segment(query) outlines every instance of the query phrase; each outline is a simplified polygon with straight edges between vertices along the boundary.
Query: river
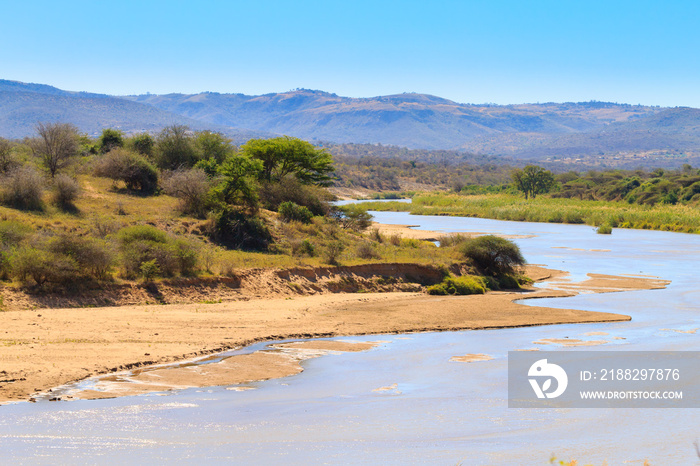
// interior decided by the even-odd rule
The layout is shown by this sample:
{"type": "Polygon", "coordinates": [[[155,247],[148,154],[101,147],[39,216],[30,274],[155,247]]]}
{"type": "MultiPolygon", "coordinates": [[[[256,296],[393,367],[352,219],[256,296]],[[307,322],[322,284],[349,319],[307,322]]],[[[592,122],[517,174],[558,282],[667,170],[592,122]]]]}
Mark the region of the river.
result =
{"type": "MultiPolygon", "coordinates": [[[[612,235],[597,235],[591,226],[509,222],[470,218],[415,216],[390,212],[374,214],[378,222],[417,225],[426,230],[492,232],[533,237],[515,239],[528,262],[565,270],[576,280],[585,279],[587,273],[654,275],[672,282],[666,289],[602,294],[583,294],[570,298],[537,300],[536,305],[621,313],[633,316],[629,323],[559,325],[510,329],[338,338],[348,340],[381,341],[379,346],[367,352],[334,354],[303,362],[304,372],[291,377],[255,383],[256,390],[233,391],[218,387],[97,401],[21,403],[0,407],[0,458],[3,464],[40,464],[203,463],[272,464],[345,463],[402,464],[411,463],[464,464],[548,464],[553,452],[559,459],[578,459],[581,464],[641,464],[645,458],[652,464],[695,464],[698,460],[693,444],[700,436],[700,416],[696,409],[516,409],[507,407],[507,351],[534,347],[533,342],[543,338],[606,339],[606,345],[583,348],[541,347],[554,350],[700,350],[700,334],[688,333],[700,327],[700,291],[696,270],[700,260],[700,236],[665,232],[615,229],[612,235]],[[487,353],[495,359],[476,363],[452,363],[449,358],[469,353],[487,353]],[[585,337],[588,332],[607,332],[607,336],[585,337]]],[[[260,344],[242,350],[248,352],[266,347],[260,344]]]]}

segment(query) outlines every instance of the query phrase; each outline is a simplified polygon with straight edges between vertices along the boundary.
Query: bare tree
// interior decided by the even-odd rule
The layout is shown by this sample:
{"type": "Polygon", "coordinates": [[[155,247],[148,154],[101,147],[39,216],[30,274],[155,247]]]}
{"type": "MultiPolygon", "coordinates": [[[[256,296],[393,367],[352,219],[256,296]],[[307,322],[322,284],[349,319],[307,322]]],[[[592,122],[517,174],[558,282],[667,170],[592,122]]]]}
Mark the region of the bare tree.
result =
{"type": "Polygon", "coordinates": [[[76,127],[67,123],[38,123],[36,129],[39,136],[30,141],[30,146],[35,156],[39,157],[41,162],[53,178],[59,170],[66,166],[74,156],[78,154],[78,131],[76,127]]]}

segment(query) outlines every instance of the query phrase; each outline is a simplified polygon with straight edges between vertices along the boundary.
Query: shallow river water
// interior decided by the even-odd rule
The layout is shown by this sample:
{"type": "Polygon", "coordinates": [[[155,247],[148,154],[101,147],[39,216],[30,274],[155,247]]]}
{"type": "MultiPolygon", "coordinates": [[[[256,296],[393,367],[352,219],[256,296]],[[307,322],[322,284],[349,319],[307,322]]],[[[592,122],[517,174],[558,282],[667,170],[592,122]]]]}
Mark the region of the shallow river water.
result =
{"type": "MultiPolygon", "coordinates": [[[[673,282],[666,289],[602,294],[583,294],[570,298],[535,300],[534,305],[631,314],[632,321],[624,323],[561,325],[508,329],[339,338],[344,340],[381,341],[379,346],[366,352],[333,354],[303,362],[305,371],[295,376],[252,384],[256,390],[233,391],[218,387],[97,401],[22,403],[0,407],[0,460],[1,464],[187,463],[293,464],[323,463],[404,464],[422,463],[453,464],[548,464],[553,453],[560,459],[578,459],[580,464],[640,464],[647,458],[652,465],[698,464],[694,443],[700,436],[700,412],[695,409],[516,409],[507,407],[507,351],[534,347],[533,342],[542,338],[607,339],[606,345],[580,348],[539,347],[543,350],[700,350],[700,333],[683,333],[700,327],[700,288],[697,277],[700,260],[700,235],[615,229],[612,235],[597,235],[591,226],[524,223],[452,217],[410,216],[404,213],[374,213],[378,222],[417,225],[426,230],[491,232],[535,236],[516,240],[528,262],[568,271],[576,282],[590,273],[653,275],[673,282]],[[494,360],[474,363],[450,363],[450,357],[481,352],[494,356],[494,360]],[[608,332],[605,337],[583,335],[589,332],[608,332]]],[[[265,343],[241,350],[248,352],[266,347],[265,343]]]]}

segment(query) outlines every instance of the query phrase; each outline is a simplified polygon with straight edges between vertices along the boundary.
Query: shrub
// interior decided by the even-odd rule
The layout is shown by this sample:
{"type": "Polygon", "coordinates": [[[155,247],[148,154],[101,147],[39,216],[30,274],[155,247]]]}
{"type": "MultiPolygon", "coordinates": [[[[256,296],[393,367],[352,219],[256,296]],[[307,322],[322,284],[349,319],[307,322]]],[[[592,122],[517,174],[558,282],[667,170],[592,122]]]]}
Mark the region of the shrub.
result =
{"type": "Polygon", "coordinates": [[[284,221],[298,221],[307,224],[311,223],[313,216],[312,212],[306,207],[302,206],[290,201],[280,204],[278,212],[284,221]]]}
{"type": "Polygon", "coordinates": [[[12,252],[19,244],[31,231],[31,227],[15,221],[0,221],[0,280],[5,280],[9,278],[11,273],[11,263],[10,258],[12,252]]]}
{"type": "Polygon", "coordinates": [[[6,221],[0,221],[0,246],[10,247],[15,246],[21,242],[32,231],[31,227],[16,221],[4,220],[6,221]]]}
{"type": "Polygon", "coordinates": [[[66,210],[71,209],[75,209],[74,202],[77,198],[80,192],[80,188],[76,180],[65,174],[58,174],[54,179],[54,195],[53,199],[55,204],[60,208],[66,210]]]}
{"type": "Polygon", "coordinates": [[[17,166],[17,162],[13,154],[13,146],[11,142],[5,139],[0,137],[0,174],[6,173],[10,171],[17,166]]]}
{"type": "Polygon", "coordinates": [[[569,224],[581,224],[585,223],[581,215],[577,212],[567,211],[569,212],[566,212],[563,218],[563,222],[569,224]]]}
{"type": "Polygon", "coordinates": [[[3,203],[19,209],[34,210],[43,210],[42,197],[44,185],[44,179],[35,169],[29,166],[24,166],[11,171],[2,181],[3,189],[2,195],[3,203]]]}
{"type": "Polygon", "coordinates": [[[351,205],[333,208],[330,215],[337,220],[343,228],[358,231],[363,231],[370,227],[372,223],[372,217],[363,206],[352,204],[351,205]]]}
{"type": "Polygon", "coordinates": [[[465,257],[469,259],[482,271],[486,274],[497,277],[513,273],[516,266],[524,265],[525,261],[517,245],[509,240],[492,235],[485,235],[466,241],[462,247],[461,251],[465,257]]]}
{"type": "Polygon", "coordinates": [[[195,147],[193,138],[188,127],[180,125],[173,125],[163,129],[157,137],[155,151],[155,159],[159,168],[174,170],[183,168],[192,167],[201,159],[195,147]]]}
{"type": "Polygon", "coordinates": [[[141,268],[144,263],[150,261],[155,261],[158,266],[159,274],[166,276],[171,276],[177,273],[185,275],[193,273],[197,264],[197,256],[195,248],[186,240],[175,240],[166,233],[154,227],[142,225],[124,228],[117,233],[122,255],[124,270],[127,277],[134,277],[141,274],[141,268]]]}
{"type": "Polygon", "coordinates": [[[401,244],[401,240],[402,238],[400,234],[396,233],[394,233],[389,237],[389,241],[391,245],[396,246],[400,246],[401,244]]]}
{"type": "Polygon", "coordinates": [[[195,271],[198,260],[198,252],[192,243],[183,239],[176,239],[173,245],[174,250],[178,265],[179,273],[183,275],[192,275],[195,271]]]}
{"type": "Polygon", "coordinates": [[[99,138],[99,142],[100,152],[103,154],[108,152],[116,148],[124,146],[123,134],[121,131],[109,128],[105,128],[99,138]]]}
{"type": "Polygon", "coordinates": [[[229,206],[227,206],[216,214],[213,219],[213,226],[210,232],[210,236],[216,241],[229,247],[237,249],[260,250],[266,250],[272,241],[272,237],[266,225],[260,217],[249,215],[242,211],[229,206]]]}
{"type": "Polygon", "coordinates": [[[10,277],[11,271],[10,255],[8,251],[0,249],[0,280],[6,280],[10,277]]]}
{"type": "Polygon", "coordinates": [[[482,277],[470,276],[462,276],[458,277],[448,276],[441,283],[427,287],[428,294],[435,295],[460,295],[483,294],[486,292],[486,285],[484,280],[482,277]]]}
{"type": "Polygon", "coordinates": [[[317,186],[307,185],[302,183],[293,175],[284,176],[279,182],[263,182],[260,184],[259,195],[261,203],[265,208],[277,211],[281,205],[286,202],[292,202],[300,206],[306,207],[313,215],[322,216],[328,214],[330,208],[327,202],[333,198],[326,190],[317,186]]]}
{"type": "Polygon", "coordinates": [[[306,255],[313,258],[316,254],[316,249],[314,245],[307,239],[299,241],[292,241],[291,245],[292,247],[292,255],[297,256],[301,256],[306,255]]]}
{"type": "Polygon", "coordinates": [[[501,275],[498,279],[498,289],[521,289],[521,279],[517,276],[509,274],[501,275]]]}
{"type": "Polygon", "coordinates": [[[157,189],[158,181],[158,173],[156,169],[147,159],[140,155],[121,148],[117,148],[109,152],[97,160],[94,175],[109,178],[115,181],[123,181],[128,189],[140,191],[146,193],[152,193],[157,189]]]}
{"type": "Polygon", "coordinates": [[[142,155],[150,156],[153,152],[153,150],[155,143],[154,139],[150,135],[146,133],[135,134],[131,139],[128,140],[128,146],[138,153],[142,155]]]}
{"type": "Polygon", "coordinates": [[[157,276],[161,273],[160,267],[155,259],[154,260],[144,261],[140,266],[140,272],[146,282],[150,282],[157,276]]]}
{"type": "Polygon", "coordinates": [[[87,276],[99,280],[103,280],[109,277],[109,274],[114,264],[114,255],[105,242],[89,238],[79,237],[73,235],[63,234],[50,239],[47,245],[47,249],[54,254],[66,256],[70,257],[80,267],[80,275],[87,276]]]}
{"type": "Polygon", "coordinates": [[[383,243],[384,239],[383,235],[380,233],[379,229],[375,228],[371,230],[370,231],[369,236],[371,240],[375,241],[379,243],[383,243]]]}
{"type": "Polygon", "coordinates": [[[165,192],[170,195],[179,199],[178,210],[184,214],[191,214],[200,218],[204,218],[207,212],[209,196],[208,196],[211,185],[210,179],[204,171],[200,169],[195,168],[187,170],[178,170],[170,174],[165,180],[163,184],[165,192]]]}
{"type": "Polygon", "coordinates": [[[43,286],[46,282],[51,282],[64,285],[74,285],[80,282],[80,269],[77,263],[71,257],[61,254],[57,254],[46,250],[29,247],[23,247],[16,251],[11,257],[11,266],[13,275],[26,285],[30,277],[38,286],[43,286]]]}
{"type": "Polygon", "coordinates": [[[161,243],[167,243],[167,233],[164,232],[152,226],[146,225],[138,225],[136,226],[127,227],[120,230],[117,235],[120,242],[124,245],[140,240],[161,243]]]}
{"type": "Polygon", "coordinates": [[[457,233],[446,235],[441,237],[439,241],[439,247],[449,247],[458,246],[471,238],[467,235],[457,233]]]}
{"type": "Polygon", "coordinates": [[[333,241],[328,244],[325,249],[323,254],[323,258],[324,262],[333,265],[339,265],[339,259],[345,247],[343,243],[339,241],[333,241]]]}
{"type": "Polygon", "coordinates": [[[597,228],[596,233],[601,234],[611,234],[612,232],[612,226],[609,224],[604,224],[602,225],[601,225],[597,228]]]}
{"type": "Polygon", "coordinates": [[[377,259],[381,258],[381,256],[376,249],[371,243],[363,242],[357,246],[356,252],[358,256],[363,259],[377,259]]]}

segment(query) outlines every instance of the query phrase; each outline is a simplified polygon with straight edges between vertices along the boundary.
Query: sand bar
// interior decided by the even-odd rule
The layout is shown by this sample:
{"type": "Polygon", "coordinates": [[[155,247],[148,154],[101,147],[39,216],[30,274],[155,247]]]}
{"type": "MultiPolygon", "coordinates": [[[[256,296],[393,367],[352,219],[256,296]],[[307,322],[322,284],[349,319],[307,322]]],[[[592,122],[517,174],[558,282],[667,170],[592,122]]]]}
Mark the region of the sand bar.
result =
{"type": "MultiPolygon", "coordinates": [[[[518,292],[492,292],[487,294],[458,297],[441,297],[409,292],[369,293],[335,293],[202,304],[139,305],[112,307],[12,310],[0,314],[0,401],[27,400],[36,393],[88,377],[183,360],[245,346],[255,342],[287,339],[371,334],[499,328],[567,323],[629,321],[628,315],[528,306],[512,302],[519,299],[570,296],[577,293],[573,290],[531,290],[518,292]]],[[[250,356],[250,365],[277,365],[280,371],[298,371],[290,361],[266,356],[250,356]]],[[[527,273],[534,278],[556,277],[558,273],[532,267],[527,273]]],[[[637,277],[638,288],[655,287],[659,283],[637,277]]],[[[217,380],[214,384],[227,384],[235,382],[217,380]]],[[[242,378],[252,380],[259,376],[251,375],[242,378]]],[[[198,386],[189,381],[180,385],[198,386]]],[[[238,366],[232,373],[244,370],[238,366]]]]}

